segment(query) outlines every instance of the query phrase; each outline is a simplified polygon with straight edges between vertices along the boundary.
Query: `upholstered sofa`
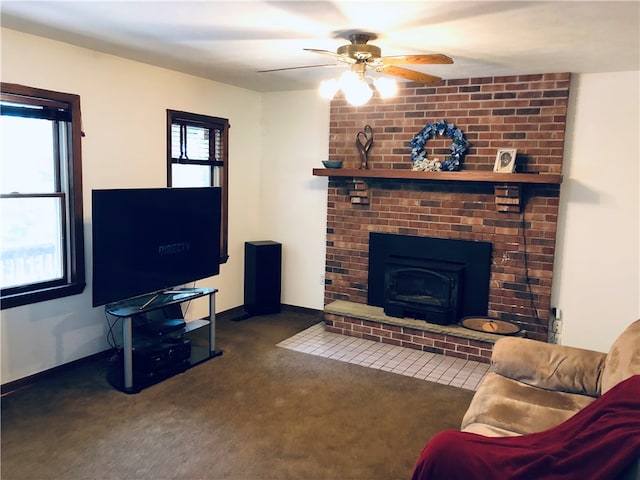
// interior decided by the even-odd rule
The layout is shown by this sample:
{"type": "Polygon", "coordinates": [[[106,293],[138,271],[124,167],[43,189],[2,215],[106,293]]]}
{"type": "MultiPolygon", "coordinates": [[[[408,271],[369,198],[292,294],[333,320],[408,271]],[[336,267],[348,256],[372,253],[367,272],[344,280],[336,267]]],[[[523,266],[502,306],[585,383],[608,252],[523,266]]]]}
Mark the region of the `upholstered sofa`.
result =
{"type": "MultiPolygon", "coordinates": [[[[623,380],[640,373],[640,319],[625,329],[614,342],[608,353],[599,352],[515,337],[503,337],[496,342],[493,350],[490,371],[482,381],[462,421],[461,430],[488,436],[514,436],[543,431],[562,423],[623,380]]],[[[630,465],[628,474],[624,478],[640,478],[639,462],[630,465]]]]}

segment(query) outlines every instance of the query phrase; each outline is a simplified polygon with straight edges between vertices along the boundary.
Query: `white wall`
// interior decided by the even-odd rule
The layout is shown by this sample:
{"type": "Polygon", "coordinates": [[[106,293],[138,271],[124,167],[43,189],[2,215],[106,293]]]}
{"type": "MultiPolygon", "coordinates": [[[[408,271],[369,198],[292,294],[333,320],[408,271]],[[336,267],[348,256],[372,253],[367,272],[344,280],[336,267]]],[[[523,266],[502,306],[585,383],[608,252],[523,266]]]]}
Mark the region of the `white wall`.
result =
{"type": "Polygon", "coordinates": [[[261,230],[268,239],[283,242],[283,279],[282,303],[317,309],[323,309],[326,236],[327,195],[327,177],[312,177],[312,168],[322,168],[321,160],[328,158],[329,103],[318,96],[316,91],[300,91],[263,94],[262,145],[264,151],[261,194],[262,214],[261,230]]]}
{"type": "MultiPolygon", "coordinates": [[[[260,160],[261,154],[260,97],[258,93],[233,87],[2,28],[1,67],[2,81],[64,92],[79,94],[81,98],[83,137],[83,183],[87,288],[83,294],[1,311],[1,382],[6,383],[107,349],[104,308],[91,308],[91,190],[97,188],[166,187],[166,108],[230,118],[230,203],[229,262],[221,267],[221,275],[197,284],[218,288],[217,311],[226,310],[243,304],[244,240],[260,236],[260,160]]],[[[207,302],[193,302],[189,310],[189,317],[203,317],[207,311],[207,302]]]]}
{"type": "Polygon", "coordinates": [[[558,306],[562,313],[562,327],[560,343],[603,351],[607,351],[611,343],[628,324],[640,317],[640,98],[640,72],[611,73],[574,75],[572,80],[564,168],[564,179],[561,189],[558,242],[552,297],[552,304],[558,306]]]}

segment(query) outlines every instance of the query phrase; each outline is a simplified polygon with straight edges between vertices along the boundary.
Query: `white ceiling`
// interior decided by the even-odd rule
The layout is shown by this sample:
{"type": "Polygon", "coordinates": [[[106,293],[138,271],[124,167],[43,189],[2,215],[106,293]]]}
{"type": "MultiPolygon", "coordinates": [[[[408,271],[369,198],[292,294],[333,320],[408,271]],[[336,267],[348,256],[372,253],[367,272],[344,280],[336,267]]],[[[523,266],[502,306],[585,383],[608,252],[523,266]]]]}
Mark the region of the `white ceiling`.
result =
{"type": "Polygon", "coordinates": [[[29,1],[1,0],[1,26],[259,91],[271,91],[315,88],[320,80],[336,75],[340,70],[333,68],[310,68],[258,74],[259,70],[335,63],[330,57],[303,51],[305,47],[333,51],[347,43],[343,33],[356,31],[373,32],[379,37],[371,43],[381,47],[383,56],[411,54],[442,53],[454,58],[454,65],[406,66],[448,79],[518,74],[563,72],[584,73],[640,70],[640,1],[387,1],[371,0],[313,1],[245,0],[225,1],[29,1]]]}

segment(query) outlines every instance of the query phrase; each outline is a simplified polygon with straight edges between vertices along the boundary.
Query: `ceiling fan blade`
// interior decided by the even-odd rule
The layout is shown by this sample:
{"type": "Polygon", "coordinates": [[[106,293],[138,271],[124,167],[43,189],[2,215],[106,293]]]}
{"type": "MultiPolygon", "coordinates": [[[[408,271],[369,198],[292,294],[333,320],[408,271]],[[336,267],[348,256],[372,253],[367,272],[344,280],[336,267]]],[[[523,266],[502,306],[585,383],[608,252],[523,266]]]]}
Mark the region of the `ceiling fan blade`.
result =
{"type": "Polygon", "coordinates": [[[384,64],[391,65],[414,64],[416,65],[435,64],[452,64],[453,60],[449,57],[442,54],[421,54],[417,55],[408,55],[396,56],[382,57],[378,60],[384,64]]]}
{"type": "Polygon", "coordinates": [[[382,65],[383,67],[377,70],[382,73],[399,77],[419,83],[430,84],[436,83],[442,80],[441,78],[427,74],[411,70],[400,67],[382,65]]]}
{"type": "Polygon", "coordinates": [[[306,51],[330,56],[340,61],[347,63],[354,63],[357,61],[345,55],[337,54],[337,53],[325,50],[313,49],[305,48],[302,50],[306,51]]]}
{"type": "Polygon", "coordinates": [[[305,66],[287,67],[274,69],[262,70],[256,72],[258,73],[265,73],[283,71],[301,69],[315,68],[328,67],[343,67],[343,65],[337,64],[329,64],[311,65],[305,66]]]}

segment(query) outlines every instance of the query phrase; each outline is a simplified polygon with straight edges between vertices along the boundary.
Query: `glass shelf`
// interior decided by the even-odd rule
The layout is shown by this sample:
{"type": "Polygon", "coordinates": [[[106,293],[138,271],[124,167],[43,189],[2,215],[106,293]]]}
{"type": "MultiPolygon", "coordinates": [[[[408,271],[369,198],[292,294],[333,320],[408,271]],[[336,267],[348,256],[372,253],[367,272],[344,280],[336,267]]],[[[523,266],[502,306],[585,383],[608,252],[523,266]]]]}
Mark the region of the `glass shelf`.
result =
{"type": "Polygon", "coordinates": [[[217,289],[201,288],[173,288],[154,294],[141,296],[110,304],[105,307],[107,313],[119,317],[127,317],[134,314],[142,313],[151,311],[171,305],[184,302],[217,292],[217,289]]]}

